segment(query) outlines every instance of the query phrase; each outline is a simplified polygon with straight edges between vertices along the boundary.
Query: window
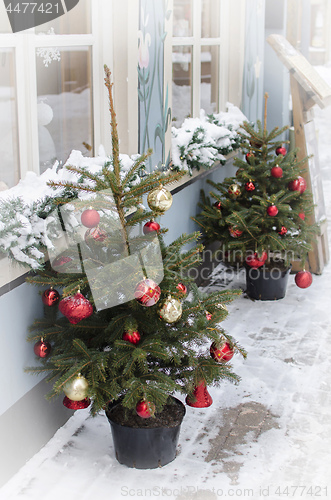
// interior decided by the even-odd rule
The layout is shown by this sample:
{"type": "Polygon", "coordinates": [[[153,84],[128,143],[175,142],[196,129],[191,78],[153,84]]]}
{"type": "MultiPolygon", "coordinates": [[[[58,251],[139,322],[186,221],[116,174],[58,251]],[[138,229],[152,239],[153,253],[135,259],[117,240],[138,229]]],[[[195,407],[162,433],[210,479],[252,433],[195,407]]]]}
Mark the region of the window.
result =
{"type": "Polygon", "coordinates": [[[176,126],[180,126],[187,116],[199,116],[200,109],[204,109],[207,113],[218,112],[225,109],[226,103],[229,99],[229,79],[235,76],[238,95],[234,104],[238,105],[241,95],[241,75],[243,60],[243,37],[240,33],[240,28],[244,33],[244,2],[237,0],[230,2],[222,0],[174,0],[173,5],[172,71],[173,90],[172,95],[173,123],[176,126]],[[230,45],[238,49],[235,66],[231,60],[230,45]]]}
{"type": "Polygon", "coordinates": [[[43,25],[13,34],[2,1],[0,6],[0,151],[2,160],[0,166],[0,190],[14,186],[28,169],[41,174],[57,160],[64,163],[72,149],[79,149],[87,155],[95,155],[94,148],[101,143],[106,146],[104,126],[106,120],[101,114],[108,114],[108,108],[104,101],[103,64],[107,63],[111,67],[112,51],[111,35],[106,40],[105,33],[110,33],[111,19],[111,3],[106,0],[100,0],[92,4],[91,0],[80,0],[76,7],[64,15],[43,25]]]}

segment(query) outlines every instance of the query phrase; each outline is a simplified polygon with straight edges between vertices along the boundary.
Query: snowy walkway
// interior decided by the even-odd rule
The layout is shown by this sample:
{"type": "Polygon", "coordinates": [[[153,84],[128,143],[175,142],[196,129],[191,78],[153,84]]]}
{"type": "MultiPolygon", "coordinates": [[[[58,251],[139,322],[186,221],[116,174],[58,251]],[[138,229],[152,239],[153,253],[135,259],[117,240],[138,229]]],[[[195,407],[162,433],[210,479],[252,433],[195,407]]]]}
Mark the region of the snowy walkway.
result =
{"type": "MultiPolygon", "coordinates": [[[[89,500],[103,498],[114,500],[125,498],[166,498],[180,500],[210,500],[224,497],[241,498],[298,498],[331,498],[331,372],[330,368],[331,348],[330,300],[331,294],[331,262],[321,276],[315,276],[312,286],[304,291],[294,285],[294,276],[290,276],[287,294],[283,300],[272,302],[253,302],[243,296],[229,306],[230,315],[223,325],[248,351],[247,361],[235,356],[232,361],[236,372],[242,377],[241,384],[235,386],[227,382],[220,388],[209,388],[214,401],[212,407],[202,410],[186,407],[187,413],[181,428],[179,454],[173,463],[156,470],[133,470],[120,465],[115,459],[109,424],[103,413],[93,419],[88,416],[88,410],[78,411],[44,448],[29,461],[0,491],[0,500],[89,500]]],[[[331,232],[331,170],[324,162],[324,181],[330,236],[331,232]]],[[[327,109],[328,115],[319,112],[318,119],[327,135],[331,127],[331,111],[327,109]]],[[[238,275],[235,284],[244,287],[243,275],[238,275]]],[[[330,159],[330,153],[324,149],[320,159],[330,159]]],[[[330,145],[330,139],[323,135],[321,144],[330,145]]]]}

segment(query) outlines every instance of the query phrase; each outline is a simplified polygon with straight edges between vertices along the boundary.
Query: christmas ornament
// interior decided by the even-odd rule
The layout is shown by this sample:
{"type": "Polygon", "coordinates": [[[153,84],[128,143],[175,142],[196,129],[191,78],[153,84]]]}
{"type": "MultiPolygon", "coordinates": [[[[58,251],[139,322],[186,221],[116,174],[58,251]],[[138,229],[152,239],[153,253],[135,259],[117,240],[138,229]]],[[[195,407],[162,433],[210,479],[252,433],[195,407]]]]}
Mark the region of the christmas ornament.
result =
{"type": "Polygon", "coordinates": [[[261,141],[252,139],[249,141],[251,146],[254,148],[259,148],[261,147],[263,143],[261,141]]]}
{"type": "Polygon", "coordinates": [[[49,124],[52,121],[53,117],[53,111],[50,105],[46,104],[43,100],[37,104],[37,113],[38,125],[45,126],[49,124]]]}
{"type": "Polygon", "coordinates": [[[34,347],[34,351],[35,355],[41,358],[45,358],[50,354],[51,350],[51,344],[42,339],[35,343],[34,347]]]}
{"type": "Polygon", "coordinates": [[[61,300],[59,304],[59,311],[65,316],[66,316],[70,323],[76,324],[82,320],[87,318],[93,314],[93,307],[89,300],[84,297],[79,291],[73,296],[69,296],[61,300]]]}
{"type": "Polygon", "coordinates": [[[212,319],[212,314],[207,311],[205,311],[206,317],[206,318],[208,321],[212,319]]]}
{"type": "Polygon", "coordinates": [[[267,252],[264,251],[260,257],[259,256],[257,252],[256,252],[253,254],[248,255],[245,260],[246,264],[253,268],[258,268],[264,265],[265,261],[266,261],[268,256],[267,252]]]}
{"type": "Polygon", "coordinates": [[[80,401],[73,401],[66,396],[65,396],[63,400],[63,405],[69,409],[76,410],[80,409],[84,409],[88,407],[90,405],[91,401],[89,398],[86,398],[80,401]]]}
{"type": "Polygon", "coordinates": [[[160,317],[166,322],[169,323],[173,323],[179,320],[182,314],[182,308],[181,304],[177,299],[173,298],[169,295],[168,297],[163,304],[159,312],[160,317]]]}
{"type": "Polygon", "coordinates": [[[149,279],[144,279],[138,283],[135,289],[134,296],[137,301],[142,305],[148,307],[155,305],[158,301],[160,297],[161,293],[161,289],[153,280],[149,279]]]}
{"type": "Polygon", "coordinates": [[[284,226],[282,226],[279,232],[278,230],[278,232],[281,236],[286,235],[286,234],[288,231],[286,227],[284,226]]]}
{"type": "Polygon", "coordinates": [[[250,192],[251,191],[255,190],[255,186],[253,182],[251,181],[250,181],[246,183],[245,186],[246,191],[250,192]]]}
{"type": "Polygon", "coordinates": [[[287,151],[285,147],[280,147],[276,148],[276,154],[279,155],[285,156],[287,153],[287,151]]]}
{"type": "Polygon", "coordinates": [[[288,189],[292,191],[299,191],[301,195],[306,189],[307,187],[307,184],[304,178],[300,176],[298,178],[292,181],[288,184],[288,189]]]}
{"type": "Polygon", "coordinates": [[[193,397],[191,397],[187,396],[185,401],[187,405],[192,407],[199,408],[203,408],[211,406],[211,405],[213,401],[207,389],[206,385],[204,381],[201,381],[198,386],[196,386],[193,392],[193,397]]]}
{"type": "Polygon", "coordinates": [[[231,184],[228,189],[228,193],[233,197],[237,197],[241,194],[240,190],[240,186],[236,184],[231,184]]]}
{"type": "Polygon", "coordinates": [[[271,205],[267,207],[267,213],[268,215],[273,217],[277,215],[278,213],[278,209],[275,205],[271,205]]]}
{"type": "Polygon", "coordinates": [[[304,271],[299,271],[295,276],[295,281],[296,285],[300,288],[305,288],[309,287],[312,283],[313,278],[311,273],[303,270],[304,271]]]}
{"type": "Polygon", "coordinates": [[[216,342],[213,342],[210,347],[210,354],[213,359],[218,362],[226,362],[232,359],[234,352],[229,343],[225,342],[218,347],[216,342]]]}
{"type": "Polygon", "coordinates": [[[248,152],[245,156],[246,161],[249,165],[250,164],[250,160],[255,158],[255,157],[254,153],[250,152],[248,152]]]}
{"type": "Polygon", "coordinates": [[[237,238],[241,236],[243,233],[244,232],[240,230],[235,228],[236,227],[229,227],[229,230],[230,234],[233,238],[237,238]]]}
{"type": "Polygon", "coordinates": [[[78,375],[66,383],[63,387],[63,391],[68,398],[72,401],[82,401],[87,397],[89,384],[86,378],[79,373],[78,375]]]}
{"type": "Polygon", "coordinates": [[[172,202],[172,196],[170,192],[164,187],[160,183],[160,186],[154,189],[148,194],[147,198],[147,202],[151,210],[162,213],[166,211],[171,208],[172,202]]]}
{"type": "Polygon", "coordinates": [[[273,167],[272,166],[271,172],[271,176],[273,176],[275,178],[281,178],[283,176],[283,172],[282,168],[277,165],[273,167]]]}
{"type": "Polygon", "coordinates": [[[303,211],[299,213],[298,215],[303,221],[305,218],[305,214],[303,211]]]}
{"type": "Polygon", "coordinates": [[[81,215],[81,221],[83,225],[89,228],[90,228],[94,227],[98,225],[100,221],[100,216],[97,210],[93,209],[94,208],[91,208],[84,210],[81,215]]]}
{"type": "Polygon", "coordinates": [[[54,259],[52,263],[52,266],[57,267],[59,267],[72,261],[72,258],[71,258],[67,256],[59,256],[54,259]]]}
{"type": "Polygon", "coordinates": [[[178,283],[178,284],[176,288],[181,292],[184,294],[188,293],[187,292],[187,287],[182,283],[178,283]]]}
{"type": "Polygon", "coordinates": [[[94,242],[100,243],[104,242],[108,236],[106,232],[98,226],[90,228],[86,231],[86,232],[84,236],[85,241],[87,244],[96,243],[94,242]]]}
{"type": "Polygon", "coordinates": [[[160,229],[160,225],[156,222],[153,220],[149,220],[143,227],[143,232],[145,235],[155,231],[159,231],[160,229]]]}
{"type": "Polygon", "coordinates": [[[139,401],[136,406],[136,413],[142,418],[149,418],[153,416],[154,416],[155,411],[155,407],[154,403],[143,401],[139,401]]]}
{"type": "Polygon", "coordinates": [[[221,210],[221,203],[220,201],[216,201],[214,204],[214,207],[218,209],[219,210],[221,210]]]}
{"type": "Polygon", "coordinates": [[[132,344],[136,344],[140,341],[141,337],[138,331],[125,331],[122,336],[122,340],[128,341],[132,343],[132,344]]]}
{"type": "Polygon", "coordinates": [[[46,305],[51,307],[55,305],[59,302],[60,298],[60,296],[57,290],[53,289],[53,287],[50,287],[50,288],[44,291],[42,295],[42,302],[46,305]]]}

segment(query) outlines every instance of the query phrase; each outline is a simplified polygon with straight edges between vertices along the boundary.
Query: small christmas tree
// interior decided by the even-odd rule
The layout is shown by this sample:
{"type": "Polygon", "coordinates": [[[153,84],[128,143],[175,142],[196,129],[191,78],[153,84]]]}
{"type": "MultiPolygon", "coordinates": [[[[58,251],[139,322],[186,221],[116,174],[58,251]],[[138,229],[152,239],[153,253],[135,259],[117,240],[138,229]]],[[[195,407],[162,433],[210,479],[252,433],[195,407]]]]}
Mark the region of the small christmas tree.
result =
{"type": "Polygon", "coordinates": [[[242,126],[242,151],[245,156],[244,160],[238,157],[234,158],[234,164],[238,169],[235,177],[227,178],[221,183],[207,181],[214,189],[208,197],[202,191],[202,201],[199,205],[201,211],[194,220],[202,227],[205,242],[221,241],[224,260],[235,265],[240,265],[245,261],[247,265],[254,268],[265,267],[271,268],[288,266],[292,260],[301,260],[303,268],[317,230],[316,225],[309,224],[309,217],[314,209],[311,193],[306,190],[306,181],[301,175],[308,158],[297,161],[296,156],[298,149],[288,151],[283,145],[289,142],[278,139],[289,127],[275,128],[269,133],[266,129],[267,101],[269,95],[265,94],[265,106],[264,127],[259,120],[256,127],[245,121],[242,126]]]}
{"type": "Polygon", "coordinates": [[[183,235],[167,246],[162,238],[165,231],[154,219],[170,208],[172,197],[165,185],[181,177],[181,172],[155,172],[138,181],[135,176],[147,157],[143,155],[129,171],[124,172],[119,158],[117,129],[109,70],[105,67],[110,106],[112,133],[112,157],[104,166],[102,176],[95,176],[84,168],[68,167],[77,177],[77,182],[53,183],[56,189],[63,188],[63,196],[54,200],[61,213],[60,226],[53,225],[57,211],[50,216],[50,229],[57,235],[65,228],[64,237],[71,237],[68,227],[84,229],[83,237],[54,257],[46,269],[29,278],[27,282],[47,287],[41,296],[45,306],[45,317],[34,321],[29,337],[40,360],[39,366],[28,368],[31,372],[48,374],[47,380],[55,382],[48,398],[65,393],[64,404],[70,408],[84,408],[90,405],[93,416],[110,402],[122,397],[122,406],[144,418],[161,411],[171,394],[178,391],[187,395],[187,402],[193,406],[207,406],[211,404],[206,387],[225,378],[234,381],[240,380],[227,362],[236,351],[245,356],[245,351],[218,325],[228,314],[225,305],[239,295],[239,291],[226,291],[203,294],[188,276],[187,270],[199,263],[202,246],[196,244],[200,234],[183,235]],[[163,278],[156,280],[160,273],[150,261],[160,252],[163,278]],[[142,196],[148,193],[149,211],[141,206],[142,196]],[[183,251],[183,245],[190,245],[190,250],[183,251]],[[80,221],[74,217],[78,209],[80,221]],[[198,399],[202,389],[203,398],[198,399]],[[63,315],[57,314],[57,307],[63,315]]]}

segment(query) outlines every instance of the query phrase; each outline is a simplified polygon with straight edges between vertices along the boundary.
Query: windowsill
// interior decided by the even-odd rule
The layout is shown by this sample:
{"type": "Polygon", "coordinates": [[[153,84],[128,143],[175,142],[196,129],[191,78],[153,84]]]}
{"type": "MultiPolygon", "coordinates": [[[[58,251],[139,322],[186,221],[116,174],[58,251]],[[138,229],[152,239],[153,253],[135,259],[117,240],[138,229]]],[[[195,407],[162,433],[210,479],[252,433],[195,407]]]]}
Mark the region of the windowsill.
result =
{"type": "MultiPolygon", "coordinates": [[[[30,271],[31,271],[17,264],[13,264],[7,256],[0,260],[0,296],[10,291],[25,282],[25,278],[30,271]]],[[[194,170],[193,175],[186,174],[178,181],[173,183],[169,187],[170,192],[174,195],[193,183],[209,175],[222,166],[218,162],[214,167],[207,169],[201,169],[200,171],[194,170]]],[[[236,153],[233,152],[226,157],[226,164],[229,164],[236,153]]]]}
{"type": "Polygon", "coordinates": [[[17,287],[22,284],[25,280],[26,275],[30,272],[28,269],[23,267],[18,264],[13,264],[8,257],[4,257],[4,258],[0,260],[0,296],[1,296],[17,287]]]}

